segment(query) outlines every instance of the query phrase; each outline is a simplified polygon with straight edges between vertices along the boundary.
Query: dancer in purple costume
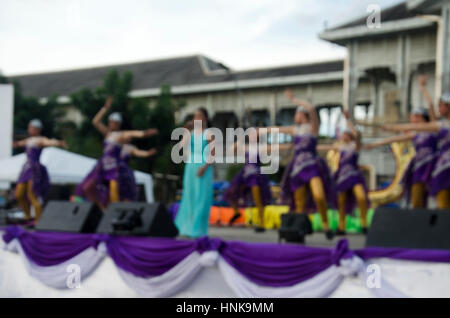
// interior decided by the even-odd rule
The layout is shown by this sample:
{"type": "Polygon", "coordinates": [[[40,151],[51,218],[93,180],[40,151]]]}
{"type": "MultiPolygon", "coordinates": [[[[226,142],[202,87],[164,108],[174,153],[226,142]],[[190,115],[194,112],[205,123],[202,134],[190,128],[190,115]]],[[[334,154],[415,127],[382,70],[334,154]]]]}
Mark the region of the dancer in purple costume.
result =
{"type": "Polygon", "coordinates": [[[135,146],[131,144],[126,144],[122,146],[120,156],[119,169],[120,201],[136,201],[138,198],[138,187],[135,180],[134,173],[133,169],[129,166],[129,162],[131,157],[144,158],[148,158],[156,154],[156,149],[144,150],[139,149],[135,146]]]}
{"type": "Polygon", "coordinates": [[[269,180],[266,175],[261,174],[260,161],[258,150],[258,135],[256,129],[249,136],[250,144],[247,146],[238,141],[234,145],[234,150],[239,150],[241,149],[245,151],[245,164],[244,166],[233,179],[225,194],[225,199],[233,208],[235,212],[229,223],[230,227],[241,215],[238,209],[239,203],[248,206],[253,203],[258,209],[260,224],[254,228],[256,232],[264,232],[264,207],[271,202],[271,194],[269,180]]]}
{"type": "Polygon", "coordinates": [[[319,210],[323,226],[327,239],[332,239],[334,234],[330,229],[327,216],[328,206],[328,202],[335,203],[334,193],[332,187],[332,181],[328,167],[323,159],[317,155],[316,149],[319,126],[319,119],[315,108],[309,103],[303,100],[295,99],[291,91],[287,90],[286,95],[294,104],[298,105],[294,120],[295,125],[291,126],[277,127],[271,127],[278,129],[280,133],[289,134],[293,136],[294,157],[286,168],[281,182],[282,196],[283,200],[291,206],[291,209],[298,213],[311,213],[319,210]]]}
{"type": "Polygon", "coordinates": [[[85,198],[96,203],[103,211],[109,203],[120,201],[119,166],[122,145],[127,143],[134,138],[143,138],[158,134],[156,129],[120,131],[122,120],[120,113],[112,113],[108,119],[108,127],[102,123],[102,119],[110,108],[113,101],[112,97],[108,97],[104,107],[97,113],[92,122],[93,124],[105,137],[102,157],[98,159],[97,163],[93,169],[75,190],[75,195],[85,198]]]}
{"type": "MultiPolygon", "coordinates": [[[[428,189],[430,195],[436,197],[437,205],[439,209],[450,210],[450,92],[442,94],[439,100],[439,111],[441,118],[437,119],[435,114],[433,101],[430,95],[426,89],[426,77],[422,75],[419,79],[420,88],[429,106],[430,122],[421,122],[406,124],[388,125],[382,126],[386,129],[397,132],[421,132],[436,133],[437,143],[436,161],[431,172],[428,189]]],[[[414,193],[411,194],[414,198],[414,193]]]]}
{"type": "Polygon", "coordinates": [[[61,147],[66,147],[65,141],[51,139],[41,136],[42,126],[41,120],[36,119],[32,119],[28,126],[28,131],[29,137],[23,140],[14,142],[13,144],[14,148],[21,147],[26,147],[27,160],[23,167],[16,185],[15,196],[18,202],[19,206],[23,209],[26,220],[30,219],[30,202],[33,207],[35,215],[35,221],[39,220],[42,212],[42,203],[50,187],[49,178],[46,168],[40,162],[40,156],[43,148],[52,146],[61,147]]]}
{"type": "MultiPolygon", "coordinates": [[[[430,184],[432,174],[437,158],[437,137],[435,133],[431,132],[409,132],[396,136],[390,137],[374,143],[366,145],[367,149],[371,149],[377,147],[397,142],[411,141],[413,142],[416,154],[408,166],[404,174],[402,181],[404,194],[408,203],[414,208],[427,208],[428,188],[430,184]]],[[[425,123],[429,122],[429,117],[426,109],[421,108],[413,111],[410,117],[410,124],[416,124],[425,123]]],[[[381,127],[389,130],[393,127],[381,127]]]]}
{"type": "Polygon", "coordinates": [[[318,145],[317,150],[334,150],[339,152],[339,163],[338,168],[334,176],[334,182],[337,194],[337,206],[339,213],[339,221],[337,235],[345,235],[345,215],[353,212],[356,206],[359,208],[363,233],[367,233],[367,212],[369,204],[369,200],[367,194],[368,190],[363,176],[358,166],[359,152],[361,148],[360,134],[356,129],[350,119],[349,112],[343,111],[346,120],[347,128],[340,137],[338,143],[331,145],[318,145]]]}

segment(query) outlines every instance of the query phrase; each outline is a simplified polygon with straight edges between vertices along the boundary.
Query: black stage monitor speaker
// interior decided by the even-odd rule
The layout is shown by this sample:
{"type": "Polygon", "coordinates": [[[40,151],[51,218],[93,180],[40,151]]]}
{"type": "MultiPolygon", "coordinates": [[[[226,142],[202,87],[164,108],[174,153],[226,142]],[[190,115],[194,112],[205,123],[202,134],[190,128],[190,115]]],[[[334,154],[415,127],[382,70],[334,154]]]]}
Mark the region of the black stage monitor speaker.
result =
{"type": "Polygon", "coordinates": [[[409,210],[386,208],[378,208],[375,212],[366,242],[366,246],[373,247],[394,247],[418,249],[450,249],[450,211],[430,210],[419,209],[409,210]]]}
{"type": "Polygon", "coordinates": [[[102,213],[99,208],[95,204],[88,202],[81,202],[81,203],[65,201],[50,201],[46,205],[42,215],[36,226],[36,230],[73,232],[84,233],[94,233],[102,217],[102,213]]]}
{"type": "Polygon", "coordinates": [[[144,236],[167,237],[177,237],[178,231],[173,222],[171,217],[163,204],[157,203],[152,204],[137,202],[122,202],[120,203],[114,203],[109,205],[105,214],[97,229],[97,233],[105,233],[123,235],[144,236]]]}
{"type": "Polygon", "coordinates": [[[281,217],[281,226],[279,230],[279,241],[283,240],[283,239],[287,242],[291,242],[304,243],[304,236],[312,233],[312,226],[310,221],[308,215],[304,214],[299,214],[290,212],[292,213],[283,214],[281,217]]]}

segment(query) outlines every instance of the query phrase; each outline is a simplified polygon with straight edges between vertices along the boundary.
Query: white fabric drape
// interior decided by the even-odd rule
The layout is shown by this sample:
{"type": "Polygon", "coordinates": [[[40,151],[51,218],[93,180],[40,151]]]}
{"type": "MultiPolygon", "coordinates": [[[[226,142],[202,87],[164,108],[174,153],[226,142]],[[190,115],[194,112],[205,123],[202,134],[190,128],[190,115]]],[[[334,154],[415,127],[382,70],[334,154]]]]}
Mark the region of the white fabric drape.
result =
{"type": "Polygon", "coordinates": [[[20,243],[17,239],[13,239],[10,243],[5,245],[4,248],[9,251],[19,254],[26,267],[29,274],[46,285],[52,287],[59,289],[66,289],[70,283],[76,283],[76,281],[70,281],[73,276],[78,274],[73,271],[74,265],[79,268],[79,281],[86,279],[97,267],[106,255],[106,248],[104,243],[99,244],[98,249],[90,248],[85,250],[71,259],[57,265],[49,266],[40,266],[29,260],[25,254],[20,243]]]}
{"type": "Polygon", "coordinates": [[[217,257],[218,252],[213,251],[200,254],[197,252],[192,253],[171,269],[160,276],[145,278],[136,276],[131,273],[118,269],[120,275],[127,285],[141,295],[147,297],[167,297],[175,294],[180,291],[190,283],[202,269],[205,266],[213,266],[217,257]]]}
{"type": "MultiPolygon", "coordinates": [[[[427,263],[386,259],[376,259],[364,262],[356,256],[350,259],[342,259],[339,266],[332,266],[313,277],[296,285],[285,287],[269,287],[259,285],[249,280],[220,256],[217,251],[210,251],[202,254],[194,252],[164,274],[154,277],[139,277],[121,269],[116,266],[117,271],[125,284],[139,295],[145,297],[169,297],[181,293],[188,294],[189,287],[199,275],[205,267],[209,267],[213,272],[222,277],[213,281],[206,282],[202,285],[214,290],[216,282],[222,282],[238,297],[265,298],[301,298],[325,297],[338,295],[345,296],[340,288],[343,282],[359,280],[357,288],[371,292],[372,296],[388,298],[395,297],[419,296],[424,297],[435,294],[448,297],[446,281],[450,281],[450,264],[427,263]],[[377,264],[381,267],[380,287],[375,288],[368,286],[367,282],[371,273],[367,267],[372,264],[377,264]]],[[[0,248],[18,254],[30,275],[45,285],[59,289],[69,289],[68,280],[72,273],[67,270],[72,265],[77,265],[81,270],[79,278],[83,281],[92,274],[107,254],[105,243],[100,243],[97,249],[89,248],[66,262],[52,266],[40,266],[27,259],[18,239],[14,239],[8,244],[0,243],[0,248]]],[[[24,276],[20,273],[15,273],[20,269],[3,267],[4,275],[11,275],[24,276]]],[[[104,279],[96,284],[109,284],[104,279]]],[[[205,297],[208,297],[208,290],[205,290],[205,297]]],[[[94,276],[92,284],[96,285],[94,276]]],[[[97,275],[98,278],[106,275],[97,275]]],[[[21,290],[19,285],[16,290],[21,290]]]]}

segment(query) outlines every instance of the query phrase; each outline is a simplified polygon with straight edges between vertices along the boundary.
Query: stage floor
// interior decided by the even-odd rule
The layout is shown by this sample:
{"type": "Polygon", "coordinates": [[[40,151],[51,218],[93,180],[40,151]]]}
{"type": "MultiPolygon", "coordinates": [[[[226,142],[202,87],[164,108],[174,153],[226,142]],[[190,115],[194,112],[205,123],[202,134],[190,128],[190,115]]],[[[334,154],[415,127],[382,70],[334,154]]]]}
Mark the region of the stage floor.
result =
{"type": "MultiPolygon", "coordinates": [[[[278,243],[278,230],[267,230],[263,233],[255,233],[252,228],[224,227],[220,227],[210,226],[209,231],[209,237],[217,237],[227,241],[261,242],[278,243]]],[[[350,234],[346,236],[337,236],[332,240],[326,240],[324,233],[315,233],[306,237],[305,242],[305,246],[326,247],[334,247],[339,240],[345,238],[348,240],[350,249],[357,249],[364,248],[366,236],[359,234],[350,234]]]]}

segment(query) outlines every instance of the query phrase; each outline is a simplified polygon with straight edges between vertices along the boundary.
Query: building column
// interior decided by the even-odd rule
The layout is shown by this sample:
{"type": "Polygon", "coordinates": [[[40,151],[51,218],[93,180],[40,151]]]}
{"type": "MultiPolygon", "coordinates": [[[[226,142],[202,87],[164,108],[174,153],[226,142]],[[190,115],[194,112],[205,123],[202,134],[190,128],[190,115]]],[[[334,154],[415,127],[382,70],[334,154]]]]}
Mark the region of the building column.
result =
{"type": "Polygon", "coordinates": [[[398,88],[400,105],[400,116],[404,119],[409,111],[410,85],[411,68],[410,61],[410,41],[409,36],[405,35],[400,35],[398,38],[398,49],[396,71],[395,69],[396,77],[396,83],[398,88]]]}
{"type": "Polygon", "coordinates": [[[446,2],[442,4],[441,22],[440,29],[440,33],[438,36],[438,41],[441,41],[440,50],[438,53],[438,58],[439,60],[439,54],[441,58],[440,63],[440,70],[438,70],[441,76],[437,80],[441,82],[439,96],[443,93],[450,92],[450,4],[447,0],[446,2]]]}
{"type": "Polygon", "coordinates": [[[357,43],[354,41],[347,45],[347,55],[344,61],[344,68],[343,91],[343,108],[348,111],[353,119],[354,113],[354,108],[356,104],[356,94],[358,85],[359,77],[359,72],[356,63],[356,57],[357,43]]]}
{"type": "Polygon", "coordinates": [[[270,93],[269,100],[269,105],[270,123],[271,125],[275,125],[276,123],[276,115],[277,111],[276,98],[276,93],[274,90],[270,93]]]}
{"type": "Polygon", "coordinates": [[[380,80],[377,74],[372,74],[374,75],[369,76],[371,84],[371,104],[373,107],[374,112],[374,116],[377,117],[381,115],[382,111],[380,105],[380,80]]]}

